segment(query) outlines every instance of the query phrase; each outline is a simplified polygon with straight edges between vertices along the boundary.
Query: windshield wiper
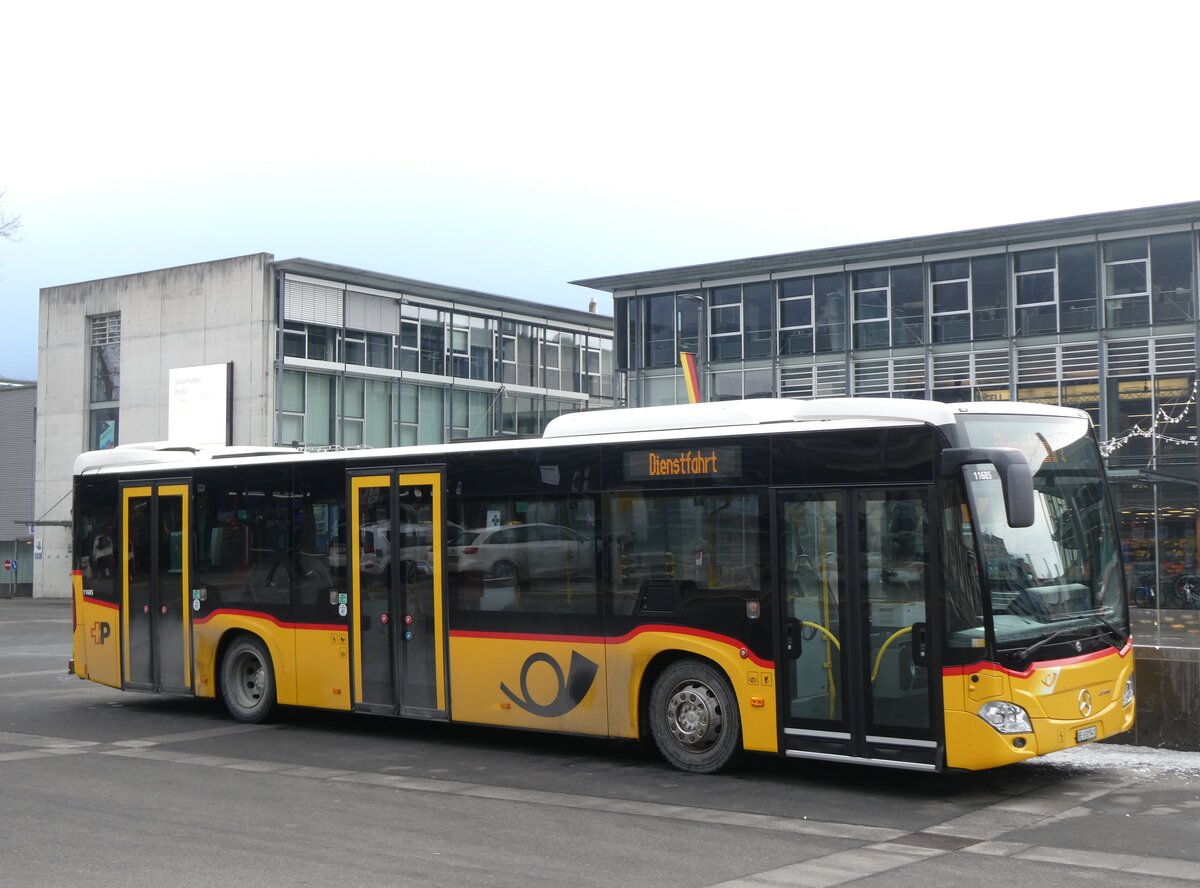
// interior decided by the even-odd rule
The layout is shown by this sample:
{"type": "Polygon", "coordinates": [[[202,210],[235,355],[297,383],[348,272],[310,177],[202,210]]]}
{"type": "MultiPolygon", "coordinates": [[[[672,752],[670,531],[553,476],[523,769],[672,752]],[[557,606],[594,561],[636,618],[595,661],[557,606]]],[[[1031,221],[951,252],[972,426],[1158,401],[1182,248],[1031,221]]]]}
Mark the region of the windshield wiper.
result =
{"type": "MultiPolygon", "coordinates": [[[[1022,662],[1028,663],[1034,653],[1055,640],[1067,634],[1075,633],[1085,627],[1073,626],[1063,628],[1055,631],[1015,654],[1016,658],[1022,662]]],[[[1098,621],[1108,634],[1122,643],[1127,640],[1128,636],[1124,634],[1098,613],[1085,614],[1092,617],[1098,621]]],[[[1115,642],[1109,641],[1110,645],[1116,649],[1120,650],[1115,642]]]]}
{"type": "Polygon", "coordinates": [[[1028,663],[1035,652],[1060,637],[1067,634],[1073,633],[1078,631],[1078,627],[1070,627],[1057,630],[1039,640],[1033,644],[1015,654],[1015,656],[1020,662],[1028,663]]]}
{"type": "MultiPolygon", "coordinates": [[[[1116,627],[1108,621],[1105,617],[1098,613],[1088,614],[1095,618],[1112,637],[1123,644],[1129,637],[1128,633],[1124,634],[1116,627]]],[[[1117,644],[1113,642],[1112,647],[1119,649],[1117,644]]]]}

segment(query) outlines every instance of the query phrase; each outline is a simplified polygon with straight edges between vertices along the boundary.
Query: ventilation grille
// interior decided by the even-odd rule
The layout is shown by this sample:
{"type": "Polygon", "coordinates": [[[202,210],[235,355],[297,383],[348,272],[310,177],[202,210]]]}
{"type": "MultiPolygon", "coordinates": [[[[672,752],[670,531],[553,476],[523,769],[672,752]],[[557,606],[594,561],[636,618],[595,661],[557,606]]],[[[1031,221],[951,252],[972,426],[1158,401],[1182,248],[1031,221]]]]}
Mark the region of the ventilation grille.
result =
{"type": "Polygon", "coordinates": [[[1196,372],[1196,359],[1195,340],[1189,336],[1158,339],[1154,341],[1154,364],[1156,375],[1181,374],[1191,374],[1196,372]]]}
{"type": "Polygon", "coordinates": [[[845,365],[841,363],[830,363],[805,366],[781,368],[780,391],[782,397],[789,398],[807,399],[825,397],[844,397],[847,391],[845,365]]]}
{"type": "Polygon", "coordinates": [[[1150,350],[1151,344],[1149,340],[1124,340],[1109,343],[1107,353],[1107,372],[1109,377],[1117,377],[1146,376],[1150,374],[1151,363],[1150,350]]]}

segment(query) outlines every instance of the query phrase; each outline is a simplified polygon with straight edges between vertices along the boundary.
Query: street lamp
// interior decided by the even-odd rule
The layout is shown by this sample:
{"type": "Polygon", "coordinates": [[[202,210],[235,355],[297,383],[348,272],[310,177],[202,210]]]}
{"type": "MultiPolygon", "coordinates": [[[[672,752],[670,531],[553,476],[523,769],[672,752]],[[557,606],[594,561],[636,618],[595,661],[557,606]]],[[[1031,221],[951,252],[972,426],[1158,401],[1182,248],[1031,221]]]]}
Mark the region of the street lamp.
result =
{"type": "MultiPolygon", "coordinates": [[[[694,301],[697,305],[698,319],[698,340],[695,373],[695,389],[694,402],[705,402],[705,392],[704,377],[706,372],[707,304],[704,294],[693,293],[681,293],[678,298],[694,301]]],[[[688,369],[685,362],[685,371],[688,369]]],[[[691,384],[689,382],[689,393],[691,384]]]]}

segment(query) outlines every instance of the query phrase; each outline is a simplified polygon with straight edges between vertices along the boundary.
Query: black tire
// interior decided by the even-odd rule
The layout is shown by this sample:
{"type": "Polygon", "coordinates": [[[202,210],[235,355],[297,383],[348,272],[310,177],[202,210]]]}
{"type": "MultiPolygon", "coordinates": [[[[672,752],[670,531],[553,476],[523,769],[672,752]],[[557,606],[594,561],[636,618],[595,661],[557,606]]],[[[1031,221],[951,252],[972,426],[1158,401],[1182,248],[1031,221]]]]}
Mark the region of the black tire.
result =
{"type": "Polygon", "coordinates": [[[260,723],[269,716],[275,705],[276,691],[272,662],[266,646],[257,638],[246,634],[236,639],[227,647],[221,661],[220,680],[221,694],[225,706],[234,719],[243,723],[260,723]]]}
{"type": "Polygon", "coordinates": [[[1176,580],[1175,587],[1175,594],[1176,605],[1180,608],[1194,608],[1200,605],[1200,576],[1192,575],[1183,575],[1176,580]]]}
{"type": "Polygon", "coordinates": [[[488,577],[494,581],[508,581],[514,589],[519,588],[520,584],[520,573],[518,567],[514,563],[504,560],[494,563],[488,577]]]}
{"type": "Polygon", "coordinates": [[[717,772],[729,765],[741,750],[740,716],[733,690],[722,672],[701,660],[687,659],[670,664],[658,677],[650,695],[648,721],[654,740],[663,758],[674,767],[685,772],[708,774],[717,772]]]}

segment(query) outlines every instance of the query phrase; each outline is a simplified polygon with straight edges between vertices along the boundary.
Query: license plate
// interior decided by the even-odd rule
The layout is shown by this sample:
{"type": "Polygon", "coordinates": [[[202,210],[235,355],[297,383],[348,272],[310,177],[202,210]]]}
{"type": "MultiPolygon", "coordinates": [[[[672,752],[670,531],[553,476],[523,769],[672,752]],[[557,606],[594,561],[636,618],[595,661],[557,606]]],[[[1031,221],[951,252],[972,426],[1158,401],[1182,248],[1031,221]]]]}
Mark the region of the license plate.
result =
{"type": "Polygon", "coordinates": [[[1097,726],[1091,726],[1083,728],[1077,730],[1075,739],[1077,743],[1085,743],[1096,739],[1097,735],[1097,726]]]}

